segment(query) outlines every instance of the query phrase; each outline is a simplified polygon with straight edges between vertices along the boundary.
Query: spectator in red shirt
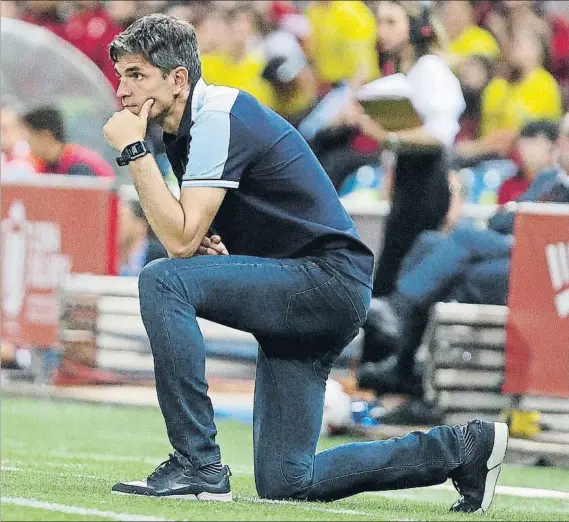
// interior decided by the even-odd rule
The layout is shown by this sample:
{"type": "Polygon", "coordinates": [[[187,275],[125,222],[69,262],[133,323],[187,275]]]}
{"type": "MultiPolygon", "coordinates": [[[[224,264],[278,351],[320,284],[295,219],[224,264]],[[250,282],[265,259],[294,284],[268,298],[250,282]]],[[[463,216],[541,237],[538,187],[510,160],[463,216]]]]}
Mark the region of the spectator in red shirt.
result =
{"type": "Polygon", "coordinates": [[[59,10],[58,1],[54,0],[35,0],[26,2],[26,11],[22,18],[23,21],[40,26],[52,32],[61,38],[66,39],[65,32],[65,20],[59,10]]]}
{"type": "Polygon", "coordinates": [[[517,149],[520,160],[520,167],[517,174],[503,182],[498,191],[498,204],[502,205],[511,201],[516,201],[529,187],[537,176],[547,172],[555,170],[554,161],[554,147],[558,132],[558,125],[548,121],[534,121],[525,125],[522,129],[517,144],[517,149]]]}
{"type": "Polygon", "coordinates": [[[0,168],[3,180],[23,175],[27,175],[35,173],[37,169],[36,163],[30,152],[30,147],[27,141],[27,135],[21,118],[15,108],[15,103],[3,99],[0,111],[0,168]]]}
{"type": "Polygon", "coordinates": [[[69,16],[64,31],[65,38],[94,62],[101,70],[116,90],[118,86],[118,80],[108,53],[108,46],[114,38],[124,28],[121,23],[116,23],[101,1],[83,1],[77,3],[79,10],[69,16]]]}
{"type": "Polygon", "coordinates": [[[112,167],[97,153],[77,144],[67,143],[65,136],[64,120],[58,109],[47,106],[32,109],[24,115],[23,120],[28,132],[28,138],[32,155],[38,160],[38,173],[46,173],[106,177],[116,177],[112,167]]]}

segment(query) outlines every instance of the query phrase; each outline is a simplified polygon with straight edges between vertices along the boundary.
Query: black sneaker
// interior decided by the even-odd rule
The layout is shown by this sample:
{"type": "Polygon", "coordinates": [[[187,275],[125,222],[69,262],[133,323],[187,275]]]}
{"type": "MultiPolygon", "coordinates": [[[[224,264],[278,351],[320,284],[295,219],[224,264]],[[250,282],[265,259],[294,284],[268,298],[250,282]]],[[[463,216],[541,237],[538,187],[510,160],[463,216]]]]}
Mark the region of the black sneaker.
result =
{"type": "Polygon", "coordinates": [[[149,475],[146,479],[129,482],[119,482],[112,487],[112,493],[119,494],[137,495],[195,500],[232,501],[229,478],[231,474],[229,468],[225,465],[218,473],[211,475],[203,474],[191,464],[189,460],[179,453],[169,454],[169,459],[160,464],[153,473],[149,475]]]}
{"type": "Polygon", "coordinates": [[[451,506],[450,512],[483,513],[489,508],[492,501],[502,462],[505,456],[508,440],[508,428],[505,423],[493,422],[485,422],[476,420],[468,423],[466,429],[467,433],[465,438],[472,443],[472,449],[470,455],[461,466],[451,473],[450,477],[461,498],[451,506]]]}

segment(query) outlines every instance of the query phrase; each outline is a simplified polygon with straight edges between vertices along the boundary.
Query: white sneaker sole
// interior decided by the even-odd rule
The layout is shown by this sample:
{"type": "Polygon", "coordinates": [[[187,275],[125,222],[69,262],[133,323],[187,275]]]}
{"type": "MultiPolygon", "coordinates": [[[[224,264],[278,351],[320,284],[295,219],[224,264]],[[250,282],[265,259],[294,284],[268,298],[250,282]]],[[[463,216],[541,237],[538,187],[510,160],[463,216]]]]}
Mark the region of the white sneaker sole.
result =
{"type": "Polygon", "coordinates": [[[231,492],[223,494],[217,494],[205,492],[195,495],[196,494],[176,495],[166,495],[160,496],[148,495],[144,495],[137,493],[131,493],[115,491],[110,492],[115,495],[134,496],[149,498],[164,499],[172,499],[196,501],[207,501],[230,502],[233,500],[231,492]]]}
{"type": "Polygon", "coordinates": [[[501,469],[501,465],[504,459],[506,453],[508,441],[508,427],[506,423],[494,422],[494,428],[495,432],[493,450],[487,462],[488,473],[486,477],[483,499],[480,508],[474,513],[483,513],[488,509],[492,502],[494,495],[495,489],[501,469]]]}

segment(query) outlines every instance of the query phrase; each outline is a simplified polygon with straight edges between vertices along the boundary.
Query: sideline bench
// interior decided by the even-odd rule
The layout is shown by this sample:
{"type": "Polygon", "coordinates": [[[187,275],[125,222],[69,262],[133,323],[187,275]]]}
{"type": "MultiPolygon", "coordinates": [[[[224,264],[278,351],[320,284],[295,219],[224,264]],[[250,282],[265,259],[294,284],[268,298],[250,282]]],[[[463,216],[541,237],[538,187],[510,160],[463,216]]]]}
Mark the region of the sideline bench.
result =
{"type": "Polygon", "coordinates": [[[417,357],[424,362],[424,389],[427,402],[437,405],[443,412],[445,424],[460,424],[474,418],[492,421],[504,420],[504,412],[512,407],[520,410],[540,412],[541,432],[530,440],[514,439],[510,447],[511,458],[519,462],[546,462],[569,467],[569,399],[545,397],[507,395],[501,393],[504,371],[505,327],[508,315],[508,308],[504,306],[464,304],[460,303],[438,303],[434,308],[417,357]]]}

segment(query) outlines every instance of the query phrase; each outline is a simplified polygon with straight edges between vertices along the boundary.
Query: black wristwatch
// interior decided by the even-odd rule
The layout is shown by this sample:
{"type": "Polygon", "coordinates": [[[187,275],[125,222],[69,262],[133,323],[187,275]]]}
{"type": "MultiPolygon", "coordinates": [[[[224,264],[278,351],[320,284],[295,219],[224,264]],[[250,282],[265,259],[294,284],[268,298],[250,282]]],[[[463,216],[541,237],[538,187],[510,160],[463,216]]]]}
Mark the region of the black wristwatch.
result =
{"type": "Polygon", "coordinates": [[[116,161],[119,166],[126,166],[132,161],[144,156],[150,152],[149,148],[145,141],[137,141],[125,147],[122,152],[120,156],[116,158],[116,161]]]}

